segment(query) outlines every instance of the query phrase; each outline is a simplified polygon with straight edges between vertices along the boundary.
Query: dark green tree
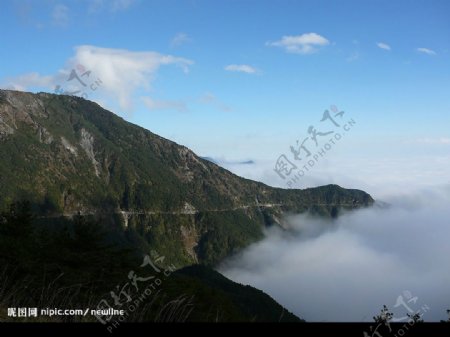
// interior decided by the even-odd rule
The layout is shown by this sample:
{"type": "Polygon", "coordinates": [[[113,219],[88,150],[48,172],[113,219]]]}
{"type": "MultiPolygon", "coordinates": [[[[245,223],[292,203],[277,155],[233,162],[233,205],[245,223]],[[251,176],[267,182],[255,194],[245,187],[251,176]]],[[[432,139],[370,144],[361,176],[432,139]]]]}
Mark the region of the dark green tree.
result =
{"type": "Polygon", "coordinates": [[[32,227],[33,213],[32,215],[31,205],[29,201],[18,201],[20,202],[15,202],[10,205],[8,210],[0,213],[0,229],[1,233],[8,236],[17,237],[28,237],[31,233],[32,227]]]}

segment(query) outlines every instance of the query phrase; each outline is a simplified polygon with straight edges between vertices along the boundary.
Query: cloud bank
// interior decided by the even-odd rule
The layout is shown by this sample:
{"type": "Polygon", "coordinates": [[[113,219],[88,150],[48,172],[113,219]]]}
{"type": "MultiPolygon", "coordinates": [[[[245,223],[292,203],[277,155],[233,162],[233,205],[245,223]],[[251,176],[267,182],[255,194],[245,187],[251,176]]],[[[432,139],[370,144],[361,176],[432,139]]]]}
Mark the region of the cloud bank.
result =
{"type": "Polygon", "coordinates": [[[267,234],[266,239],[252,246],[241,254],[225,262],[219,269],[226,276],[240,283],[252,285],[265,291],[290,310],[309,321],[373,321],[372,317],[386,304],[394,313],[394,318],[402,319],[408,311],[402,306],[394,307],[400,295],[409,293],[418,297],[417,302],[409,306],[415,311],[426,305],[431,309],[424,314],[425,321],[436,321],[447,318],[446,309],[450,309],[450,263],[448,259],[450,252],[450,211],[448,207],[450,200],[450,185],[407,197],[400,195],[388,199],[393,205],[388,209],[371,208],[345,214],[335,221],[326,221],[302,215],[293,215],[286,218],[291,228],[287,233],[273,227],[267,234]]]}

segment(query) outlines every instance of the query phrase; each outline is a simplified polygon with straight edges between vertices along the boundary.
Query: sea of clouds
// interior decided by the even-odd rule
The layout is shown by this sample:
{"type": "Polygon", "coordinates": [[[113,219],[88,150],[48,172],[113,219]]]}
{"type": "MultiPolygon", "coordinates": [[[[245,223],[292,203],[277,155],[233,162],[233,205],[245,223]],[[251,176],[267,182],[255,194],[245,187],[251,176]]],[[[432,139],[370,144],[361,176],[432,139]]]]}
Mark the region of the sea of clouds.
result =
{"type": "MultiPolygon", "coordinates": [[[[375,207],[345,213],[334,220],[316,218],[303,214],[292,214],[285,216],[290,229],[283,230],[275,226],[266,231],[266,238],[226,261],[219,267],[219,271],[234,281],[244,284],[249,284],[263,290],[292,312],[308,321],[373,321],[373,316],[379,313],[383,305],[387,305],[397,320],[406,321],[406,313],[414,311],[423,314],[424,321],[436,321],[448,319],[446,311],[450,306],[450,184],[436,184],[432,186],[411,186],[407,180],[403,185],[384,189],[382,184],[373,184],[379,188],[372,189],[374,198],[380,200],[376,195],[382,195],[382,201],[389,203],[389,208],[375,207]]],[[[241,175],[264,181],[264,173],[270,176],[267,169],[234,166],[229,168],[241,175]]],[[[312,186],[326,182],[326,178],[316,172],[317,182],[312,172],[309,182],[312,186]]],[[[357,185],[356,181],[341,179],[349,185],[357,185]]],[[[339,180],[338,174],[334,179],[339,180]]]]}

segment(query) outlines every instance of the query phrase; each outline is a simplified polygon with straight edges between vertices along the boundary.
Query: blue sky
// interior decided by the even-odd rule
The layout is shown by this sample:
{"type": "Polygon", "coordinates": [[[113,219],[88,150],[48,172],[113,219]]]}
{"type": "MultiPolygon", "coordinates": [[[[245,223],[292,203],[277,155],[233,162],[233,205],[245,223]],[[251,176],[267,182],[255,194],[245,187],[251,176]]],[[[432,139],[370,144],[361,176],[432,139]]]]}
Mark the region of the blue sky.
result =
{"type": "MultiPolygon", "coordinates": [[[[450,183],[448,175],[440,176],[430,169],[425,174],[420,160],[436,161],[445,166],[450,162],[450,19],[450,2],[444,1],[182,1],[106,0],[25,1],[3,1],[0,13],[1,42],[0,55],[0,87],[22,90],[54,92],[55,85],[76,89],[67,81],[70,71],[79,65],[92,72],[88,79],[99,78],[102,83],[95,92],[88,89],[88,97],[130,121],[191,148],[200,155],[231,160],[253,159],[266,165],[262,175],[245,171],[248,177],[283,186],[271,168],[280,154],[290,155],[289,147],[307,136],[307,127],[314,124],[320,132],[322,112],[334,105],[358,122],[351,132],[316,169],[332,176],[335,169],[365,164],[367,157],[379,164],[389,158],[404,159],[404,169],[413,168],[427,179],[450,183]]],[[[393,165],[392,161],[381,171],[387,176],[393,165]]],[[[238,167],[229,168],[245,175],[238,167]]]]}

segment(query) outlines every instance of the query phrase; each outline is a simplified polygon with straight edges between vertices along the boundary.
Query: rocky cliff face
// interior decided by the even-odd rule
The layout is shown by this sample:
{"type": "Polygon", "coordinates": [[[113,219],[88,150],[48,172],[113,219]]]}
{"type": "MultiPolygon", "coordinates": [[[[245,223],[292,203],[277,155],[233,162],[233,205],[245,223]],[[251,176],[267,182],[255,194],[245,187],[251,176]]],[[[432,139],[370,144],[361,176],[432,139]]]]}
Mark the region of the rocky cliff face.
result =
{"type": "Polygon", "coordinates": [[[337,216],[342,208],[351,209],[373,205],[373,199],[363,191],[346,189],[333,185],[303,190],[283,190],[241,178],[209,161],[202,159],[185,147],[158,136],[142,128],[127,122],[96,104],[80,98],[42,93],[37,94],[0,90],[0,155],[2,159],[0,166],[0,204],[4,206],[15,199],[30,199],[43,216],[68,216],[78,213],[102,216],[140,242],[145,247],[154,246],[183,265],[198,261],[213,263],[262,237],[262,227],[273,224],[283,225],[280,220],[285,212],[310,212],[324,216],[337,216]]]}

